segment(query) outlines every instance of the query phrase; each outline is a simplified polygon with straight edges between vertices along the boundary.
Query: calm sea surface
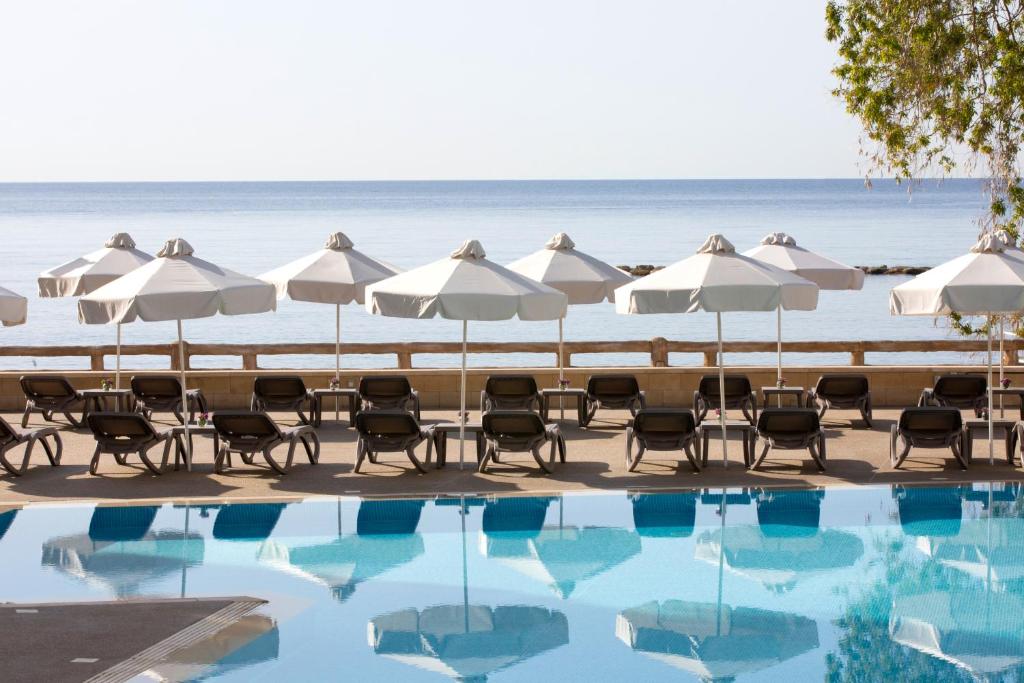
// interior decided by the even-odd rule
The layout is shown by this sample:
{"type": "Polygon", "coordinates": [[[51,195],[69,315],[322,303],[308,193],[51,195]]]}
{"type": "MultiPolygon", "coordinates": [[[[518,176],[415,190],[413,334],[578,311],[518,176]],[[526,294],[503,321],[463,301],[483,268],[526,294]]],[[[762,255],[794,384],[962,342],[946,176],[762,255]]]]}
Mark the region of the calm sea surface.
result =
{"type": "MultiPolygon", "coordinates": [[[[799,244],[850,264],[935,264],[964,252],[972,244],[986,201],[979,181],[926,182],[911,193],[891,182],[878,182],[869,191],[860,180],[719,181],[343,182],[275,183],[0,184],[0,229],[5,257],[0,284],[30,297],[29,324],[0,331],[6,344],[113,343],[113,327],[78,325],[74,300],[36,298],[35,276],[41,271],[95,249],[114,231],[128,231],[145,251],[155,252],[166,238],[182,236],[192,243],[198,256],[254,276],[321,247],[329,232],[344,230],[360,250],[406,269],[443,257],[467,238],[479,239],[493,260],[504,264],[542,247],[550,234],[566,230],[582,250],[615,264],[668,264],[692,254],[710,232],[722,232],[742,251],[754,246],[768,232],[782,230],[795,236],[799,244]]],[[[869,277],[862,292],[823,292],[817,312],[785,314],[784,331],[789,340],[944,338],[950,333],[929,319],[895,318],[888,315],[887,292],[906,277],[869,277]]],[[[187,321],[186,336],[192,342],[333,342],[334,312],[329,306],[282,301],[276,314],[187,321]]],[[[712,340],[715,333],[713,316],[619,316],[606,305],[573,307],[565,325],[568,340],[646,339],[655,336],[687,340],[712,340]]],[[[349,341],[458,340],[459,323],[445,320],[415,321],[374,317],[355,305],[343,310],[343,338],[349,341]]],[[[512,322],[470,324],[472,340],[556,340],[556,324],[512,322]]],[[[774,339],[774,314],[735,314],[724,321],[727,340],[774,339]]],[[[125,343],[168,342],[174,339],[174,323],[137,323],[125,327],[125,343]]],[[[279,357],[261,359],[264,366],[333,366],[330,358],[279,357]]],[[[868,362],[954,362],[956,356],[875,355],[868,362]]],[[[550,363],[549,355],[471,359],[474,364],[550,363]]],[[[578,364],[647,363],[646,356],[576,357],[578,364]]],[[[361,367],[391,363],[391,357],[345,357],[344,366],[361,367]]],[[[794,353],[787,362],[847,362],[845,355],[803,357],[794,353]]],[[[198,367],[239,366],[240,359],[202,358],[193,363],[198,367]]],[[[87,359],[50,359],[48,367],[86,367],[87,359]]],[[[418,356],[417,365],[454,365],[454,358],[418,356]]],[[[160,367],[166,359],[130,359],[129,366],[160,367]]],[[[732,361],[773,363],[771,355],[746,355],[732,361]]],[[[29,359],[2,359],[2,367],[30,367],[29,359]]],[[[699,357],[679,356],[672,363],[700,363],[699,357]]]]}

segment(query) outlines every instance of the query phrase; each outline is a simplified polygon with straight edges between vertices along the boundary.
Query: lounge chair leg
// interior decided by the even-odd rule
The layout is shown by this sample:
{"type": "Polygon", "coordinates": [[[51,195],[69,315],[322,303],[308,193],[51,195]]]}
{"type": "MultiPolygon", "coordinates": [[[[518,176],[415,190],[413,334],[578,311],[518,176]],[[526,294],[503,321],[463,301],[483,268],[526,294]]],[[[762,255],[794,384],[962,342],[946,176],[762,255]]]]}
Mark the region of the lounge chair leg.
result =
{"type": "MultiPolygon", "coordinates": [[[[534,446],[531,452],[535,460],[543,471],[548,474],[552,473],[552,470],[549,465],[545,463],[543,458],[540,452],[540,446],[534,446]]],[[[553,456],[553,450],[552,453],[553,456]]]]}
{"type": "Polygon", "coordinates": [[[962,470],[968,470],[968,463],[955,440],[951,445],[951,449],[953,454],[955,458],[959,463],[962,470]]]}
{"type": "Polygon", "coordinates": [[[22,417],[21,424],[21,428],[27,428],[28,426],[30,415],[33,407],[31,402],[26,402],[25,410],[22,417]]]}
{"type": "MultiPolygon", "coordinates": [[[[22,472],[27,464],[27,456],[25,463],[23,463],[21,470],[13,466],[6,458],[6,453],[8,449],[0,448],[0,464],[6,471],[15,476],[20,476],[22,472]]],[[[31,444],[27,447],[30,448],[31,444]]]]}
{"type": "Polygon", "coordinates": [[[699,463],[699,453],[695,456],[691,449],[690,444],[685,444],[683,449],[692,467],[695,472],[701,472],[701,467],[699,463]]]}
{"type": "Polygon", "coordinates": [[[645,451],[645,446],[641,443],[637,443],[637,451],[635,455],[632,455],[631,451],[627,451],[627,457],[629,458],[628,463],[627,471],[633,472],[640,463],[642,456],[645,451]]]}
{"type": "Polygon", "coordinates": [[[904,461],[908,456],[911,450],[912,446],[908,441],[904,441],[904,444],[902,450],[895,458],[894,462],[893,467],[897,469],[901,466],[904,461]]]}
{"type": "Polygon", "coordinates": [[[812,441],[808,446],[808,450],[813,460],[817,466],[820,471],[825,471],[825,466],[822,458],[818,451],[818,446],[812,441]]]}
{"type": "Polygon", "coordinates": [[[311,465],[315,465],[319,463],[320,447],[319,437],[315,433],[311,433],[307,435],[303,435],[300,439],[305,450],[308,458],[311,465]],[[312,441],[312,447],[310,444],[312,441]]]}
{"type": "Polygon", "coordinates": [[[288,468],[290,466],[293,455],[295,444],[293,440],[289,445],[289,449],[286,463],[283,468],[273,457],[271,453],[271,448],[265,448],[263,451],[263,457],[270,467],[277,473],[282,475],[287,474],[288,468]]]}
{"type": "Polygon", "coordinates": [[[100,447],[101,446],[97,445],[90,463],[90,475],[97,475],[98,466],[101,453],[100,447]]]}
{"type": "Polygon", "coordinates": [[[753,463],[749,465],[748,469],[752,470],[756,470],[760,465],[766,457],[771,447],[770,441],[766,439],[760,455],[753,463]]]}
{"type": "MultiPolygon", "coordinates": [[[[155,464],[149,459],[148,452],[148,447],[143,449],[140,449],[138,453],[141,459],[146,466],[153,474],[160,475],[163,473],[161,469],[157,468],[155,464]]],[[[165,447],[165,453],[166,451],[166,445],[165,447]]]]}
{"type": "Polygon", "coordinates": [[[478,466],[478,470],[480,473],[484,473],[488,464],[493,457],[494,453],[494,447],[492,443],[488,443],[483,458],[480,462],[478,466]]]}
{"type": "Polygon", "coordinates": [[[357,443],[357,457],[353,472],[359,473],[362,464],[366,456],[366,448],[368,448],[361,437],[357,443]]]}
{"type": "Polygon", "coordinates": [[[414,447],[410,446],[406,451],[408,458],[419,472],[424,474],[428,471],[426,469],[416,456],[414,451],[414,447]]]}
{"type": "Polygon", "coordinates": [[[560,457],[560,461],[563,465],[566,461],[566,454],[567,448],[565,439],[559,430],[557,437],[557,443],[560,457]]]}

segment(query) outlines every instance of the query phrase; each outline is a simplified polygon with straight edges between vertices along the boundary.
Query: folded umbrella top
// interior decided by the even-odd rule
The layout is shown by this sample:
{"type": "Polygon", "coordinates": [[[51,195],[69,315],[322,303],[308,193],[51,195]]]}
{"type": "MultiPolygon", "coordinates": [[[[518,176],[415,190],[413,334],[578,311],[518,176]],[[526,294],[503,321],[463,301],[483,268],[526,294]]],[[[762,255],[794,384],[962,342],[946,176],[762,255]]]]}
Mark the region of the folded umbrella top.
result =
{"type": "Polygon", "coordinates": [[[564,316],[568,304],[565,294],[488,260],[484,249],[478,240],[468,240],[447,257],[378,282],[366,288],[366,307],[369,312],[387,316],[413,318],[429,318],[437,316],[457,320],[506,320],[517,316],[524,320],[552,320],[564,316]]]}
{"type": "Polygon", "coordinates": [[[230,315],[265,312],[277,308],[274,287],[260,280],[225,269],[196,257],[190,243],[180,238],[167,241],[155,259],[79,299],[79,321],[93,324],[130,322],[139,319],[147,321],[180,320],[213,316],[218,313],[230,315]]]}
{"type": "Polygon", "coordinates": [[[37,278],[39,297],[83,296],[152,260],[152,256],[136,248],[136,243],[128,233],[121,232],[113,235],[105,242],[102,248],[43,272],[37,278]]]}
{"type": "Polygon", "coordinates": [[[821,289],[840,290],[858,290],[863,287],[864,273],[861,269],[844,264],[798,246],[796,240],[791,236],[783,232],[773,232],[763,238],[759,246],[744,252],[744,255],[795,274],[817,284],[821,289]]]}
{"type": "Polygon", "coordinates": [[[303,257],[261,275],[260,279],[273,285],[279,298],[289,297],[293,300],[342,305],[354,302],[363,304],[366,286],[396,274],[400,271],[391,265],[368,256],[354,249],[354,244],[344,233],[336,232],[329,236],[323,248],[303,257]]]}
{"type": "Polygon", "coordinates": [[[632,281],[632,277],[629,273],[575,249],[575,243],[565,232],[555,235],[545,244],[544,248],[510,264],[509,269],[563,292],[567,295],[569,304],[590,304],[605,301],[614,301],[614,292],[617,287],[632,281]]]}
{"type": "Polygon", "coordinates": [[[1024,261],[1008,252],[1004,243],[995,234],[987,233],[965,254],[933,268],[892,289],[890,295],[890,312],[895,315],[946,315],[954,312],[964,314],[1010,313],[1024,311],[1024,261]]]}
{"type": "Polygon", "coordinates": [[[774,266],[735,252],[734,246],[721,234],[712,234],[693,256],[618,288],[616,292],[616,310],[620,313],[659,313],[751,311],[773,311],[781,305],[785,309],[812,310],[817,306],[818,286],[812,282],[774,266]]]}

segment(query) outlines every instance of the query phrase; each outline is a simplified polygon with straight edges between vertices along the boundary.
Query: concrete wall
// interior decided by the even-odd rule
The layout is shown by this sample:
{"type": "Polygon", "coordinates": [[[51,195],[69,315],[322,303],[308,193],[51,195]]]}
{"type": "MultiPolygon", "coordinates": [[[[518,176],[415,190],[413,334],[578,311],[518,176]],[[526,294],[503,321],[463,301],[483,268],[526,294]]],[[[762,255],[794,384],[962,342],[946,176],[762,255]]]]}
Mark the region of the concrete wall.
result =
{"type": "MultiPolygon", "coordinates": [[[[916,404],[921,389],[932,385],[937,375],[955,372],[984,372],[984,367],[948,366],[838,366],[834,367],[795,367],[783,370],[789,386],[812,387],[821,373],[828,372],[848,372],[866,374],[869,378],[875,406],[899,407],[916,404]]],[[[693,393],[701,377],[715,372],[713,368],[697,367],[628,367],[624,368],[567,368],[566,373],[572,388],[584,387],[588,376],[593,374],[627,373],[635,375],[646,392],[650,406],[691,406],[693,393]]],[[[195,370],[188,374],[188,388],[201,388],[214,409],[248,407],[254,377],[258,375],[301,375],[309,388],[326,387],[333,372],[326,370],[293,371],[195,370]]],[[[458,408],[459,390],[459,369],[343,371],[342,387],[355,386],[362,375],[405,374],[420,393],[424,410],[458,408]]],[[[533,374],[542,388],[557,386],[557,370],[548,368],[492,369],[477,368],[469,370],[467,382],[468,407],[475,409],[486,378],[492,374],[533,374]]],[[[18,382],[21,372],[0,372],[0,411],[18,411],[24,408],[24,398],[18,382]]],[[[79,371],[34,374],[63,374],[78,388],[97,388],[103,378],[113,378],[112,372],[79,371]]],[[[729,372],[746,374],[756,388],[775,385],[775,369],[761,366],[729,368],[729,372]]],[[[1015,367],[1006,371],[1015,387],[1024,386],[1024,368],[1015,367]]],[[[131,374],[148,374],[125,372],[121,379],[125,387],[131,374]]]]}

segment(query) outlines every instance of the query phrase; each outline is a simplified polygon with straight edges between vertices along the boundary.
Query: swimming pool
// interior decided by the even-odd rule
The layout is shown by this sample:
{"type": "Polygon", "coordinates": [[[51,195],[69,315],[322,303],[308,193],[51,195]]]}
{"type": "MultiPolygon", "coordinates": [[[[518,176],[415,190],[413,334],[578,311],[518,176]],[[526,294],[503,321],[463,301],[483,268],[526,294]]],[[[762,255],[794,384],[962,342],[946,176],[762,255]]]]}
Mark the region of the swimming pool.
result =
{"type": "Polygon", "coordinates": [[[157,671],[174,679],[236,681],[305,680],[607,680],[626,676],[631,680],[961,680],[1024,673],[1024,494],[1019,485],[979,484],[956,488],[878,487],[803,491],[717,490],[689,493],[582,494],[535,498],[444,498],[429,500],[320,499],[291,503],[117,507],[38,505],[0,512],[0,600],[24,603],[144,598],[248,596],[268,601],[236,632],[203,649],[209,661],[170,662],[157,671]]]}

